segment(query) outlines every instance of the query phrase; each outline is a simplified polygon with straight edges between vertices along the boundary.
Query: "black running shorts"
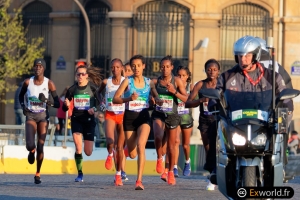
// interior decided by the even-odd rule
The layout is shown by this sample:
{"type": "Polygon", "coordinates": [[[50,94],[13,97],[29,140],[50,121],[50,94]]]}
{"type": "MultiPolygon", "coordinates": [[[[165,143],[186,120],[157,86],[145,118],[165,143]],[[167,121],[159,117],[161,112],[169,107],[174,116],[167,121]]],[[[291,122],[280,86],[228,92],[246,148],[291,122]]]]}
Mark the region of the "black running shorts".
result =
{"type": "Polygon", "coordinates": [[[94,137],[95,129],[96,124],[94,118],[90,118],[91,120],[89,121],[79,120],[74,117],[72,117],[71,120],[71,127],[72,133],[79,132],[77,133],[82,133],[83,135],[84,140],[90,141],[94,141],[94,137]]]}
{"type": "Polygon", "coordinates": [[[164,114],[166,113],[159,112],[155,110],[154,110],[151,117],[152,117],[152,120],[154,120],[158,119],[165,123],[165,126],[169,129],[174,129],[178,127],[180,125],[181,121],[181,117],[176,113],[170,115],[164,114]]]}
{"type": "Polygon", "coordinates": [[[125,110],[123,122],[123,127],[124,131],[137,131],[138,127],[139,127],[143,124],[148,124],[150,127],[150,117],[148,109],[144,109],[140,112],[136,112],[128,110],[125,110]]]}
{"type": "Polygon", "coordinates": [[[203,116],[200,116],[199,119],[199,124],[198,128],[200,131],[201,136],[204,146],[208,145],[209,144],[209,140],[211,136],[209,135],[215,135],[216,127],[217,122],[216,121],[214,118],[214,116],[207,117],[203,116]]]}

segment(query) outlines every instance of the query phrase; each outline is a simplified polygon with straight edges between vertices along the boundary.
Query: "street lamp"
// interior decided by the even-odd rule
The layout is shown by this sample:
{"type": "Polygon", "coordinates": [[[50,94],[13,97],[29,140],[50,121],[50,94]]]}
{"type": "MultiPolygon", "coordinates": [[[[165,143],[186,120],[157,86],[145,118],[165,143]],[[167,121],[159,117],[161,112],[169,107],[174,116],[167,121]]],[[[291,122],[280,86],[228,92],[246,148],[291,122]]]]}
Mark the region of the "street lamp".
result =
{"type": "Polygon", "coordinates": [[[85,22],[86,26],[87,40],[87,52],[86,59],[87,65],[89,65],[91,60],[91,50],[90,33],[90,25],[88,17],[84,8],[81,3],[77,0],[75,0],[73,1],[77,4],[81,11],[83,15],[85,22]]]}

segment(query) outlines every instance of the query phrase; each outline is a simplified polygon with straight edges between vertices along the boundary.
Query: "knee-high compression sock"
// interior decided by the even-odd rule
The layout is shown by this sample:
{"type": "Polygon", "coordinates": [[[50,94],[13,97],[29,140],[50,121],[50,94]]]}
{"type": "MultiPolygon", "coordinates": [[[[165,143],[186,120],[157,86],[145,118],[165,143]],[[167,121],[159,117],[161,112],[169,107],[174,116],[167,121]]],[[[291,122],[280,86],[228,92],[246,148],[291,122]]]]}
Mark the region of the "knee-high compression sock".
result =
{"type": "Polygon", "coordinates": [[[76,154],[75,152],[75,156],[73,157],[75,157],[75,161],[78,172],[78,173],[82,173],[82,163],[83,159],[82,154],[76,154]]]}

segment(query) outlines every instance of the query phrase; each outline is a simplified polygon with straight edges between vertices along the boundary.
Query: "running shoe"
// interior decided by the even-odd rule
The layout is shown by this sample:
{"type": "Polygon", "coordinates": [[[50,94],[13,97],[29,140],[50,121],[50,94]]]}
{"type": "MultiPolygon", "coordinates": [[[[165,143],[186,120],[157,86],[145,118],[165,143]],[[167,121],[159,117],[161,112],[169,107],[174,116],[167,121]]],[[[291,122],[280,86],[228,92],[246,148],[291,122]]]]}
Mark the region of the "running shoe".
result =
{"type": "Polygon", "coordinates": [[[106,160],[105,163],[105,167],[107,170],[111,170],[113,166],[113,157],[108,155],[106,160]]]}
{"type": "Polygon", "coordinates": [[[75,182],[83,182],[83,173],[79,173],[77,179],[76,177],[75,182]]]}
{"type": "Polygon", "coordinates": [[[168,169],[165,169],[161,176],[161,180],[165,181],[166,183],[167,181],[168,173],[168,169]]]}
{"type": "Polygon", "coordinates": [[[41,182],[40,176],[35,176],[34,179],[34,183],[36,184],[40,184],[41,182]]]}
{"type": "Polygon", "coordinates": [[[163,159],[161,158],[162,159],[157,159],[156,168],[156,172],[159,174],[163,173],[164,169],[163,164],[163,159]]]}
{"type": "Polygon", "coordinates": [[[216,185],[211,183],[209,179],[208,181],[208,185],[206,186],[206,190],[215,190],[216,185]]]}
{"type": "Polygon", "coordinates": [[[178,170],[179,169],[175,168],[173,169],[174,175],[175,177],[179,177],[178,170]]]}
{"type": "Polygon", "coordinates": [[[137,180],[136,182],[135,189],[136,190],[144,190],[144,186],[143,186],[142,182],[137,180]]]}
{"type": "Polygon", "coordinates": [[[123,186],[122,179],[121,175],[115,175],[115,186],[123,186]]]}
{"type": "Polygon", "coordinates": [[[28,158],[28,162],[29,164],[33,164],[35,161],[35,151],[34,153],[30,152],[29,151],[28,158]]]}
{"type": "Polygon", "coordinates": [[[184,169],[183,172],[183,176],[189,176],[191,172],[191,170],[190,163],[185,163],[184,169]]]}
{"type": "Polygon", "coordinates": [[[121,171],[121,174],[122,180],[127,181],[128,179],[126,174],[125,171],[121,171]]]}
{"type": "Polygon", "coordinates": [[[174,176],[174,172],[173,171],[169,171],[168,174],[168,179],[167,177],[168,180],[167,181],[169,185],[175,185],[176,184],[176,180],[174,176]]]}

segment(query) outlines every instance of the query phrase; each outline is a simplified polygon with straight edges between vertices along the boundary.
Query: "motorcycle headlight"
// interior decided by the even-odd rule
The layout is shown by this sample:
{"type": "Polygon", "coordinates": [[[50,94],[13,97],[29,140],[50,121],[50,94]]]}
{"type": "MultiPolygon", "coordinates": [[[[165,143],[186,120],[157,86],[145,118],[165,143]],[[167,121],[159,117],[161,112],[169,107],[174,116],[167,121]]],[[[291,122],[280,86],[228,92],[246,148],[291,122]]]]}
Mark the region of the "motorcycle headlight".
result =
{"type": "Polygon", "coordinates": [[[234,145],[241,146],[245,145],[246,141],[246,138],[243,136],[236,133],[234,133],[232,137],[232,141],[234,145]]]}
{"type": "Polygon", "coordinates": [[[256,136],[256,137],[251,140],[251,144],[253,145],[260,146],[265,146],[267,138],[265,134],[263,133],[256,136]]]}

